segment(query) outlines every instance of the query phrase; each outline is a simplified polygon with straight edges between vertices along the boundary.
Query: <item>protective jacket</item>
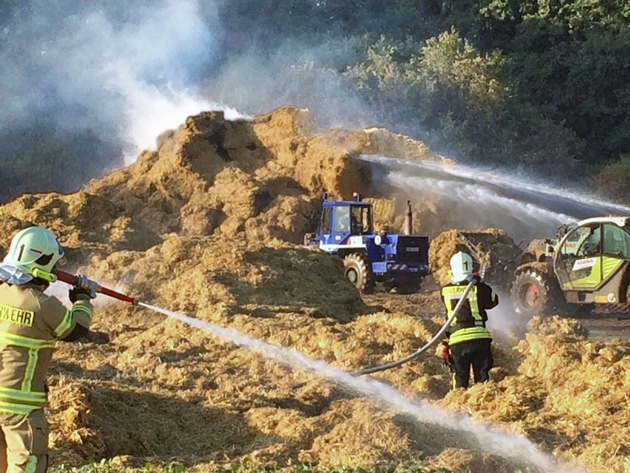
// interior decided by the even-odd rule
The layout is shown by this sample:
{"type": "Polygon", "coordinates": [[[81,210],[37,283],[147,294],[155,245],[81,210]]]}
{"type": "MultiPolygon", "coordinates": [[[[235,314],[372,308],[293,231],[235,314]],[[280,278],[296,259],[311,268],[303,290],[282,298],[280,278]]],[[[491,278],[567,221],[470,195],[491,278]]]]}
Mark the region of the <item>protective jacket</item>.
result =
{"type": "Polygon", "coordinates": [[[0,284],[0,414],[9,415],[27,415],[33,410],[43,408],[46,403],[46,377],[57,339],[68,338],[78,328],[88,329],[92,312],[92,305],[88,296],[79,297],[71,309],[67,309],[57,298],[44,294],[41,287],[33,282],[19,285],[0,284]]]}
{"type": "MultiPolygon", "coordinates": [[[[498,297],[490,287],[477,279],[468,294],[467,299],[462,305],[456,317],[450,325],[448,343],[452,345],[472,340],[485,339],[492,339],[491,335],[485,324],[488,319],[486,310],[498,306],[498,297]]],[[[441,294],[446,310],[446,318],[449,319],[469,283],[468,279],[460,282],[448,284],[442,287],[441,294]]]]}

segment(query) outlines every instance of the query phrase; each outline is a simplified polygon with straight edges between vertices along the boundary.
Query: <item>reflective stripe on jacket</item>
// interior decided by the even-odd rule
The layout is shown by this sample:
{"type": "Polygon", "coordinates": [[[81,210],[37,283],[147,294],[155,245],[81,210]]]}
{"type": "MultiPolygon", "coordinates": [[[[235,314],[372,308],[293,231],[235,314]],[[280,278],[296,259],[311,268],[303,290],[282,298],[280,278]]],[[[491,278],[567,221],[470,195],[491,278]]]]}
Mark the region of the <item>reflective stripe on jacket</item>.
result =
{"type": "MultiPolygon", "coordinates": [[[[486,327],[487,315],[486,309],[490,309],[498,305],[498,297],[490,287],[482,282],[477,282],[470,290],[456,317],[450,325],[449,345],[477,339],[492,339],[491,334],[486,327]]],[[[457,304],[464,293],[469,282],[463,281],[456,284],[449,284],[444,286],[441,291],[442,300],[446,309],[446,319],[450,318],[457,304]]]]}
{"type": "Polygon", "coordinates": [[[93,304],[88,300],[80,299],[69,310],[56,298],[44,294],[39,287],[32,283],[21,285],[0,284],[0,413],[25,415],[35,409],[44,407],[46,403],[45,385],[47,373],[55,346],[56,340],[63,338],[73,331],[77,324],[89,327],[93,304]]]}

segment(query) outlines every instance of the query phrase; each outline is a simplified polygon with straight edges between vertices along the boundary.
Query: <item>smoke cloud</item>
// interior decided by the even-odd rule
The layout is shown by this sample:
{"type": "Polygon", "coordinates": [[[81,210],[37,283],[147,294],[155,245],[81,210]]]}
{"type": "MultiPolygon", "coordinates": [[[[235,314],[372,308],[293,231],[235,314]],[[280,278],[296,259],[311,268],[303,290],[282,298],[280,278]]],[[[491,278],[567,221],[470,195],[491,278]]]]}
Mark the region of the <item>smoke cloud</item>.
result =
{"type": "Polygon", "coordinates": [[[219,74],[213,76],[207,86],[208,94],[223,103],[227,103],[239,110],[246,110],[251,114],[267,112],[280,105],[289,105],[308,108],[313,119],[323,128],[343,126],[360,127],[374,125],[375,118],[368,108],[356,94],[348,79],[338,70],[353,57],[352,40],[332,40],[316,46],[305,45],[290,41],[281,44],[271,56],[261,57],[256,54],[244,54],[225,63],[219,74]]]}
{"type": "Polygon", "coordinates": [[[6,66],[0,72],[2,107],[0,111],[0,137],[3,143],[0,176],[6,184],[0,194],[3,201],[23,192],[73,191],[89,180],[133,161],[142,149],[154,147],[156,137],[165,130],[177,127],[189,116],[205,110],[225,110],[227,118],[264,112],[282,104],[309,108],[322,126],[365,125],[366,113],[359,100],[350,93],[339,70],[352,50],[352,43],[306,46],[278,38],[278,49],[263,58],[253,51],[228,58],[222,53],[226,39],[219,18],[229,14],[230,3],[220,0],[104,1],[85,2],[28,0],[11,6],[0,6],[0,58],[6,66]],[[329,70],[321,66],[322,60],[330,65],[329,70]]]}
{"type": "MultiPolygon", "coordinates": [[[[256,2],[229,0],[96,0],[89,2],[27,0],[0,6],[0,59],[5,66],[0,72],[2,105],[0,109],[0,138],[3,144],[0,162],[0,200],[6,200],[24,192],[73,192],[91,179],[133,162],[143,149],[154,148],[156,138],[166,130],[178,127],[188,116],[207,110],[224,110],[227,119],[267,112],[278,106],[289,105],[308,108],[314,121],[323,128],[385,126],[395,131],[398,124],[380,123],[345,75],[348,66],[358,61],[359,39],[320,34],[318,44],[306,44],[295,31],[309,27],[309,15],[296,18],[296,25],[275,25],[274,18],[258,18],[264,8],[246,17],[256,2]]],[[[518,242],[551,235],[560,224],[582,217],[630,210],[581,201],[574,195],[561,197],[557,192],[540,192],[521,182],[510,182],[507,177],[432,169],[429,165],[388,162],[374,171],[377,195],[385,189],[418,203],[429,202],[420,223],[425,231],[434,235],[447,228],[504,228],[518,242]]]]}
{"type": "Polygon", "coordinates": [[[218,58],[218,45],[208,26],[199,18],[197,3],[190,1],[140,2],[126,3],[90,2],[89,6],[70,1],[50,3],[37,1],[18,4],[9,12],[0,28],[0,57],[6,66],[0,73],[4,106],[0,110],[0,126],[4,146],[0,174],[8,185],[2,191],[4,199],[22,192],[71,191],[89,179],[121,165],[125,156],[136,154],[142,147],[152,147],[158,134],[181,123],[187,115],[211,106],[209,100],[202,100],[198,83],[201,72],[214,64],[218,58]]]}

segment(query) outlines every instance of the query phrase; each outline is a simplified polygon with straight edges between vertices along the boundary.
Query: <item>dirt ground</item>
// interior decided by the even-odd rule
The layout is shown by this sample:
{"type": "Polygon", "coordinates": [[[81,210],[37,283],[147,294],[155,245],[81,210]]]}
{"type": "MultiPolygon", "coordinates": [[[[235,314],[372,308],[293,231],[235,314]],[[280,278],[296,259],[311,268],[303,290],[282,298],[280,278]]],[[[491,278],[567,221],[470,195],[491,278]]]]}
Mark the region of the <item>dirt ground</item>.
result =
{"type": "MultiPolygon", "coordinates": [[[[146,150],[133,165],[116,171],[71,194],[26,194],[0,206],[0,244],[5,251],[14,232],[35,223],[55,231],[68,254],[67,271],[79,272],[146,303],[192,317],[204,327],[196,327],[144,307],[97,297],[91,338],[75,344],[59,343],[50,378],[51,463],[78,466],[106,459],[113,465],[142,468],[147,461],[155,465],[182,464],[190,471],[210,471],[227,466],[237,469],[260,464],[288,470],[303,462],[315,468],[425,465],[430,468],[481,472],[552,471],[630,472],[630,409],[630,342],[598,331],[594,322],[558,318],[517,320],[503,294],[500,306],[490,313],[496,362],[492,382],[459,392],[449,391],[449,373],[433,353],[372,377],[385,384],[355,384],[338,374],[390,362],[417,351],[440,327],[444,316],[437,291],[451,239],[439,234],[431,248],[434,274],[416,295],[378,293],[363,297],[344,279],[342,261],[301,245],[303,234],[314,229],[322,191],[345,199],[370,181],[369,170],[352,156],[373,150],[411,159],[444,159],[405,138],[376,128],[364,131],[316,130],[304,109],[282,108],[250,120],[225,121],[220,111],[200,114],[158,137],[156,150],[146,150]]],[[[500,228],[477,233],[460,229],[477,245],[494,248],[499,262],[514,248],[500,228]]],[[[394,226],[393,212],[401,204],[381,194],[374,199],[377,220],[394,226]]],[[[65,300],[68,288],[56,282],[49,291],[65,300]]],[[[498,269],[493,274],[498,288],[503,277],[498,269]]]]}

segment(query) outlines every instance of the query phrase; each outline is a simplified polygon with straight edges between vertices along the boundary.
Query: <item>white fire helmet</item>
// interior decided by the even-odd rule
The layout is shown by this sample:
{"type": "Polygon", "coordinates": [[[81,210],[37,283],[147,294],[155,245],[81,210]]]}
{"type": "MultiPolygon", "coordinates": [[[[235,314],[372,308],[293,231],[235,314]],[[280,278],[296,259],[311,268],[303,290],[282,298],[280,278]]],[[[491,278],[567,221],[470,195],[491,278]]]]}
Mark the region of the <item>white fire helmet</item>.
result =
{"type": "Polygon", "coordinates": [[[43,277],[48,280],[52,269],[59,260],[64,257],[64,251],[57,241],[56,237],[48,230],[44,228],[34,226],[22,230],[13,237],[8,254],[4,257],[4,262],[12,265],[27,274],[37,277],[43,277]]]}
{"type": "Polygon", "coordinates": [[[450,265],[452,274],[452,282],[460,282],[465,280],[472,275],[473,269],[473,262],[472,257],[468,254],[460,251],[451,257],[450,261],[450,265]]]}

